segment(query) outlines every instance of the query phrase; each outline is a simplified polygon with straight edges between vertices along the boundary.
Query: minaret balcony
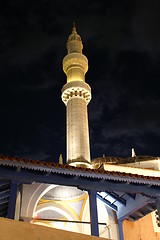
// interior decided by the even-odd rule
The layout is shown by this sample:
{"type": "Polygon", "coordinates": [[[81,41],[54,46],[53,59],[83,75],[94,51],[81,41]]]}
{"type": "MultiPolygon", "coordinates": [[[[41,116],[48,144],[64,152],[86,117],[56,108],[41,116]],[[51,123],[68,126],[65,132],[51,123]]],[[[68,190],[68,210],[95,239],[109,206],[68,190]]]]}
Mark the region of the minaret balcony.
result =
{"type": "Polygon", "coordinates": [[[65,103],[66,107],[68,102],[70,98],[78,97],[84,99],[87,103],[88,104],[90,102],[91,98],[91,89],[89,85],[84,82],[78,81],[74,82],[71,82],[64,85],[62,89],[62,101],[65,103]]]}

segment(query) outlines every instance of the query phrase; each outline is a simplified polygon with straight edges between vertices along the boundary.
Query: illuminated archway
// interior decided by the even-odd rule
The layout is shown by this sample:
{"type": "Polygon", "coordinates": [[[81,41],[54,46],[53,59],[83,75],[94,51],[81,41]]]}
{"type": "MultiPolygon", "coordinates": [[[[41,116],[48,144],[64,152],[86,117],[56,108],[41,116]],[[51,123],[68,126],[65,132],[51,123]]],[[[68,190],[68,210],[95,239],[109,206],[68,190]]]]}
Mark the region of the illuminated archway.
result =
{"type": "MultiPolygon", "coordinates": [[[[47,226],[62,229],[68,230],[69,231],[80,232],[80,227],[76,222],[79,220],[75,214],[69,209],[67,209],[65,205],[55,202],[48,202],[38,205],[37,206],[35,212],[34,211],[35,218],[33,222],[37,224],[41,224],[42,223],[46,225],[47,226]],[[52,211],[57,213],[61,216],[63,216],[63,219],[68,221],[72,221],[74,222],[72,223],[68,223],[65,221],[55,221],[58,219],[51,221],[47,221],[43,219],[42,220],[38,219],[37,221],[37,218],[39,218],[39,214],[44,212],[45,214],[45,211],[52,211]],[[74,221],[76,221],[75,224],[74,221]]],[[[62,220],[62,217],[59,219],[57,220],[62,220]]]]}
{"type": "Polygon", "coordinates": [[[27,221],[31,222],[34,215],[35,209],[37,205],[37,204],[43,195],[44,195],[49,191],[54,188],[58,186],[53,184],[34,183],[32,185],[24,184],[23,187],[23,196],[22,201],[21,214],[21,218],[27,221]]]}

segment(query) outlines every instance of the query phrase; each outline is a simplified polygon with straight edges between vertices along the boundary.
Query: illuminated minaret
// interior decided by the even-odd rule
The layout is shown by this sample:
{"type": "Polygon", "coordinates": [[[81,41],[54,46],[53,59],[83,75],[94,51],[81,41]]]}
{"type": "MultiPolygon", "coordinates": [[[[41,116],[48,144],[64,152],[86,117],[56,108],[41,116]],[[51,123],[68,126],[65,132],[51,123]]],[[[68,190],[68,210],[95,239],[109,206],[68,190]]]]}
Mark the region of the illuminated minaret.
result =
{"type": "Polygon", "coordinates": [[[82,53],[83,45],[81,39],[81,37],[77,34],[75,24],[73,24],[73,28],[72,33],[68,38],[67,44],[67,48],[68,54],[64,57],[63,62],[63,70],[67,76],[67,83],[63,86],[62,91],[62,101],[65,103],[67,111],[67,163],[74,166],[90,167],[90,152],[89,135],[88,120],[87,105],[91,99],[91,89],[89,85],[85,83],[85,74],[88,69],[88,60],[82,53]]]}

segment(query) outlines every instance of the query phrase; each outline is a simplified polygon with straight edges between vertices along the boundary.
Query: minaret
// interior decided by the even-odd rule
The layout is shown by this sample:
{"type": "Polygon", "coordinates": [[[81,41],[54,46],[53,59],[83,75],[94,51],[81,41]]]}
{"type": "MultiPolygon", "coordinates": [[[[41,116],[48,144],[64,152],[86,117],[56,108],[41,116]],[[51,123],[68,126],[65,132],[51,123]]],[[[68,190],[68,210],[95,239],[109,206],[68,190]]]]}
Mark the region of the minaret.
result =
{"type": "Polygon", "coordinates": [[[91,99],[91,89],[89,85],[85,83],[85,74],[88,69],[88,59],[84,56],[82,52],[83,46],[81,39],[76,30],[75,23],[73,23],[73,27],[72,34],[68,38],[67,44],[67,48],[68,54],[64,57],[63,62],[63,70],[67,76],[67,83],[63,86],[62,91],[62,101],[65,103],[67,111],[66,113],[67,117],[67,163],[74,166],[90,167],[90,152],[89,135],[88,120],[87,105],[91,99]]]}

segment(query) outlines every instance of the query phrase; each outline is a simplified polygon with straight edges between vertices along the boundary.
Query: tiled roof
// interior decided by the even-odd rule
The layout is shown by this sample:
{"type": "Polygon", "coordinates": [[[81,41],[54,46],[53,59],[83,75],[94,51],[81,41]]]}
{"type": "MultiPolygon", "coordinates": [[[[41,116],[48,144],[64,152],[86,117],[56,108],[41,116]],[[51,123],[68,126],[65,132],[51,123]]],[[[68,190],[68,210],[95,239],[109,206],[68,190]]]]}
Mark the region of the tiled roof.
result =
{"type": "Polygon", "coordinates": [[[4,166],[15,167],[25,169],[29,169],[39,171],[43,171],[50,172],[67,175],[73,175],[83,177],[95,178],[102,179],[127,182],[141,183],[150,182],[152,181],[153,186],[154,185],[159,185],[160,187],[160,177],[153,177],[134,174],[122,172],[114,171],[106,171],[103,169],[93,169],[78,167],[74,167],[67,164],[61,164],[36,160],[26,159],[18,157],[15,157],[5,156],[1,154],[0,157],[0,165],[4,166]]]}

